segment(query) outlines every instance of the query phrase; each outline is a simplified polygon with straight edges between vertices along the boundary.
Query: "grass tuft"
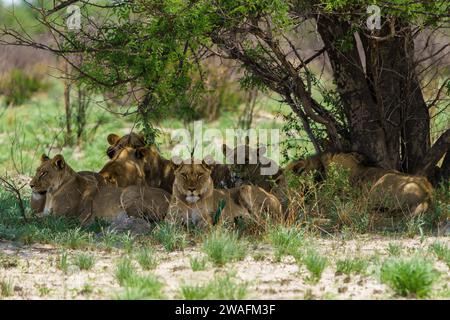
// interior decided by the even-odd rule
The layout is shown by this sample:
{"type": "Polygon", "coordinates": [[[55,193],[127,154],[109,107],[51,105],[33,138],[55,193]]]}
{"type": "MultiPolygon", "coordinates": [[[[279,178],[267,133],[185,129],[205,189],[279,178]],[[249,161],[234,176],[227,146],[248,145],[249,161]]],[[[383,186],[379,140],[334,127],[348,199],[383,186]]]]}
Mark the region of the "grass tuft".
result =
{"type": "Polygon", "coordinates": [[[270,243],[274,246],[275,252],[275,257],[277,261],[280,261],[283,256],[288,255],[296,256],[303,242],[303,234],[297,228],[293,227],[286,227],[278,225],[271,228],[268,233],[268,239],[270,243]]]}
{"type": "Polygon", "coordinates": [[[321,256],[316,250],[310,249],[306,252],[306,253],[301,259],[301,261],[306,267],[311,274],[310,280],[313,282],[318,282],[320,279],[324,270],[325,270],[328,261],[326,257],[321,256]]]}
{"type": "Polygon", "coordinates": [[[368,266],[368,262],[362,258],[354,258],[352,259],[346,259],[338,260],[336,263],[336,271],[347,275],[354,274],[364,274],[368,266]]]}
{"type": "Polygon", "coordinates": [[[244,299],[247,294],[247,284],[239,284],[234,280],[232,275],[228,274],[227,275],[220,277],[215,278],[215,279],[208,283],[203,285],[185,285],[181,286],[180,291],[181,299],[192,300],[217,299],[226,300],[237,300],[244,299]]]}
{"type": "Polygon", "coordinates": [[[158,264],[158,260],[155,256],[155,252],[151,249],[147,248],[141,248],[137,253],[136,258],[142,269],[146,270],[150,270],[155,269],[158,264]]]}
{"type": "Polygon", "coordinates": [[[430,249],[437,257],[440,260],[447,264],[448,267],[450,267],[450,248],[446,245],[439,242],[436,242],[431,245],[430,244],[430,249]]]}
{"type": "Polygon", "coordinates": [[[93,256],[85,253],[81,253],[77,255],[76,255],[74,260],[74,264],[80,268],[80,270],[89,270],[94,266],[95,262],[95,260],[93,256]]]}
{"type": "Polygon", "coordinates": [[[198,271],[202,271],[206,269],[207,260],[204,258],[191,257],[189,259],[191,268],[194,272],[198,271]]]}
{"type": "Polygon", "coordinates": [[[415,256],[410,258],[390,258],[384,262],[381,267],[380,274],[381,281],[387,284],[400,296],[416,296],[420,298],[426,297],[430,294],[433,284],[439,276],[439,273],[433,268],[433,264],[429,261],[422,257],[415,256]]]}
{"type": "Polygon", "coordinates": [[[204,239],[203,246],[203,250],[207,255],[212,262],[217,266],[222,266],[228,262],[239,261],[244,259],[247,253],[247,244],[240,240],[237,233],[228,231],[227,230],[217,229],[211,233],[204,239]]]}
{"type": "Polygon", "coordinates": [[[179,226],[172,223],[167,222],[163,222],[156,227],[153,232],[153,236],[157,242],[161,244],[165,249],[166,251],[170,252],[176,250],[183,250],[187,245],[187,236],[184,230],[179,226]]]}

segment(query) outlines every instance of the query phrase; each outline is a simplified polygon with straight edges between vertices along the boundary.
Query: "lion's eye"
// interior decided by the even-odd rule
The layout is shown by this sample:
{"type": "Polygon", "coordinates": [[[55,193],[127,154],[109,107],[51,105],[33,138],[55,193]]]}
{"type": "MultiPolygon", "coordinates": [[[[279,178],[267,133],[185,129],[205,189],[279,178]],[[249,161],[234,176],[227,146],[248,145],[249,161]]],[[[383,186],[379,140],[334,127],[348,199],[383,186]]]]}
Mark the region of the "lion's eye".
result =
{"type": "Polygon", "coordinates": [[[45,176],[47,173],[48,172],[42,172],[39,177],[41,178],[45,176]]]}
{"type": "Polygon", "coordinates": [[[198,179],[202,178],[203,174],[198,174],[197,176],[197,180],[198,179]]]}

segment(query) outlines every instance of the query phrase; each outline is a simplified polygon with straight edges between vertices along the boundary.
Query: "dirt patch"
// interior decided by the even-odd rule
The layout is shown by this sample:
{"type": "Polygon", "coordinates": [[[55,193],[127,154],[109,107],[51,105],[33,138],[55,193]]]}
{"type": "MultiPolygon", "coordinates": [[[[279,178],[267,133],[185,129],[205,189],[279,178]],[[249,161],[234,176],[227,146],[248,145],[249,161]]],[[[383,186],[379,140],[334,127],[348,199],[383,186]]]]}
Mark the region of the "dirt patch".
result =
{"type": "MultiPolygon", "coordinates": [[[[328,265],[317,283],[309,281],[309,272],[304,266],[297,263],[293,257],[283,257],[278,263],[275,259],[273,250],[268,244],[261,244],[254,247],[243,261],[230,263],[221,268],[214,267],[211,262],[207,263],[206,270],[193,272],[190,266],[190,257],[204,257],[200,247],[196,246],[180,251],[167,253],[162,247],[155,247],[159,264],[153,271],[143,271],[134,259],[133,263],[140,274],[152,273],[164,283],[164,296],[170,299],[180,298],[180,286],[184,284],[194,285],[207,283],[219,275],[223,275],[232,271],[237,282],[247,283],[248,293],[246,298],[251,299],[387,299],[398,298],[389,287],[381,283],[377,275],[375,263],[370,264],[367,274],[363,275],[359,274],[349,276],[337,273],[335,263],[338,259],[356,257],[381,260],[388,256],[388,246],[393,244],[400,247],[403,255],[411,255],[418,251],[435,260],[435,268],[441,272],[440,280],[436,282],[434,291],[439,292],[447,288],[450,278],[449,267],[436,259],[428,252],[428,246],[435,241],[450,245],[449,237],[430,238],[396,239],[378,236],[362,236],[351,240],[313,238],[309,240],[320,253],[328,258],[328,265]]],[[[0,266],[0,280],[8,280],[13,288],[11,296],[2,298],[11,299],[111,299],[122,290],[115,278],[117,262],[125,253],[121,250],[103,251],[67,250],[69,263],[79,252],[88,253],[94,257],[95,265],[89,270],[81,270],[70,262],[66,273],[56,266],[62,250],[48,245],[21,246],[10,242],[0,242],[0,251],[3,256],[17,261],[7,266],[0,266]]],[[[434,298],[449,298],[445,296],[433,295],[434,298]]]]}

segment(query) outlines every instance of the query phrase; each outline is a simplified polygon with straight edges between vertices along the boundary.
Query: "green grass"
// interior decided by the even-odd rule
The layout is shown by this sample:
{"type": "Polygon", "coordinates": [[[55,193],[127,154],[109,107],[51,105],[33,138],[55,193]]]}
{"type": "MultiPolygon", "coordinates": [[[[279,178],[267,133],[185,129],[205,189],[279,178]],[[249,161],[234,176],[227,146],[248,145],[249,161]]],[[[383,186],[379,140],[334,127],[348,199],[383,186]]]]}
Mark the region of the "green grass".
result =
{"type": "Polygon", "coordinates": [[[448,267],[450,267],[450,248],[446,245],[442,243],[438,242],[436,242],[431,245],[430,244],[430,249],[437,257],[440,260],[447,264],[448,267]]]}
{"type": "Polygon", "coordinates": [[[57,268],[65,273],[67,273],[68,267],[69,266],[68,259],[68,255],[66,251],[65,250],[61,252],[58,257],[56,263],[57,268]]]}
{"type": "Polygon", "coordinates": [[[188,244],[186,232],[181,228],[183,227],[167,222],[163,222],[155,227],[152,233],[154,239],[164,247],[166,251],[170,252],[176,250],[183,250],[188,244]]]}
{"type": "Polygon", "coordinates": [[[132,264],[131,260],[127,257],[122,257],[118,263],[115,275],[118,282],[124,289],[114,297],[117,299],[122,300],[154,299],[163,299],[164,297],[162,290],[164,284],[153,275],[148,275],[142,276],[137,274],[135,269],[132,264]]]}
{"type": "Polygon", "coordinates": [[[288,255],[297,256],[300,249],[303,243],[303,234],[298,228],[294,227],[288,227],[277,225],[270,228],[267,236],[269,241],[275,249],[275,260],[280,261],[283,256],[288,255]]]}
{"type": "Polygon", "coordinates": [[[0,282],[0,296],[5,297],[9,297],[13,295],[13,284],[11,280],[3,279],[1,279],[0,282]]]}
{"type": "Polygon", "coordinates": [[[244,259],[247,253],[248,248],[246,243],[239,239],[239,237],[237,233],[229,231],[225,229],[216,229],[204,238],[202,249],[207,255],[212,262],[217,266],[222,266],[228,262],[239,261],[244,259]]]}
{"type": "Polygon", "coordinates": [[[49,295],[51,291],[50,287],[49,289],[45,284],[41,285],[38,285],[37,287],[39,294],[39,296],[44,297],[49,295]]]}
{"type": "Polygon", "coordinates": [[[80,268],[80,270],[89,270],[94,266],[95,262],[95,260],[93,256],[85,253],[80,253],[74,257],[74,264],[80,268]]]}
{"type": "Polygon", "coordinates": [[[348,275],[353,274],[364,274],[368,266],[368,261],[362,258],[355,258],[351,259],[342,259],[337,261],[336,264],[336,271],[340,273],[348,275]]]}
{"type": "Polygon", "coordinates": [[[18,265],[18,261],[17,257],[16,257],[0,252],[0,268],[4,269],[8,269],[17,267],[18,265]]]}
{"type": "Polygon", "coordinates": [[[387,249],[386,248],[387,253],[391,256],[400,256],[402,249],[401,245],[393,243],[389,243],[387,249]]]}
{"type": "Polygon", "coordinates": [[[192,255],[189,259],[192,271],[201,271],[206,269],[207,260],[204,258],[192,257],[192,255]]]}
{"type": "Polygon", "coordinates": [[[439,273],[433,268],[433,263],[420,256],[414,256],[407,258],[389,258],[382,264],[380,272],[380,278],[382,282],[388,284],[398,295],[407,297],[410,296],[422,298],[428,296],[431,292],[433,284],[438,279],[439,273]]]}
{"type": "Polygon", "coordinates": [[[210,282],[202,285],[182,285],[180,289],[180,295],[182,299],[189,300],[220,299],[225,300],[237,300],[244,299],[247,294],[247,284],[244,283],[242,284],[237,283],[231,274],[226,275],[221,277],[217,277],[210,282]]]}
{"type": "Polygon", "coordinates": [[[146,270],[150,270],[155,269],[158,264],[158,260],[155,256],[155,251],[149,248],[141,248],[136,254],[136,259],[142,268],[142,269],[146,270]]]}
{"type": "Polygon", "coordinates": [[[116,269],[115,276],[118,282],[121,286],[124,286],[135,274],[135,269],[131,261],[128,257],[122,257],[119,261],[116,269]]]}
{"type": "Polygon", "coordinates": [[[328,262],[327,258],[319,254],[316,250],[312,249],[308,249],[306,253],[301,257],[301,261],[306,267],[310,273],[310,277],[309,280],[313,281],[311,282],[316,282],[320,280],[322,274],[326,267],[328,262]]]}

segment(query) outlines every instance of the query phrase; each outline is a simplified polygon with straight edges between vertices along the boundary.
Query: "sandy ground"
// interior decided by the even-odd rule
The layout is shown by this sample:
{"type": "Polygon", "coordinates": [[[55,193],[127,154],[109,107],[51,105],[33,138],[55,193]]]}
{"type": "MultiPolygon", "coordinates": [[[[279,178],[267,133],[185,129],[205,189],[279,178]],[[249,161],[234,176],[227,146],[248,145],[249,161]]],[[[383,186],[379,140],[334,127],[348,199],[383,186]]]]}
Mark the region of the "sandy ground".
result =
{"type": "MultiPolygon", "coordinates": [[[[191,256],[202,256],[201,250],[196,247],[170,253],[165,252],[161,247],[156,247],[159,263],[155,270],[143,272],[136,262],[136,266],[140,273],[153,273],[165,284],[164,293],[167,298],[180,298],[179,289],[181,284],[203,284],[213,279],[215,275],[225,274],[231,270],[235,272],[235,281],[248,284],[247,299],[386,299],[398,298],[389,287],[381,283],[376,274],[347,276],[336,274],[335,261],[345,257],[386,257],[389,243],[395,243],[402,246],[404,255],[412,254],[415,250],[427,250],[429,244],[438,241],[450,245],[450,237],[427,238],[422,242],[420,238],[395,240],[379,236],[362,236],[352,240],[337,240],[312,239],[317,249],[323,254],[327,256],[330,261],[319,282],[315,283],[308,281],[309,271],[303,266],[299,266],[292,257],[284,257],[281,262],[276,262],[271,247],[264,244],[251,249],[243,261],[227,264],[221,268],[216,268],[209,262],[205,271],[191,271],[189,260],[191,256]]],[[[18,262],[8,267],[0,267],[0,280],[9,280],[13,285],[13,295],[6,299],[111,299],[122,290],[114,276],[118,260],[124,252],[117,250],[107,252],[98,250],[90,252],[95,258],[95,265],[91,270],[83,271],[71,264],[66,274],[55,266],[61,249],[46,245],[20,246],[10,242],[0,242],[0,252],[18,262]]],[[[450,284],[450,275],[449,268],[439,260],[434,266],[442,273],[435,285],[434,292],[440,292],[450,284]]],[[[68,250],[69,262],[71,257],[86,250],[68,250]]]]}

